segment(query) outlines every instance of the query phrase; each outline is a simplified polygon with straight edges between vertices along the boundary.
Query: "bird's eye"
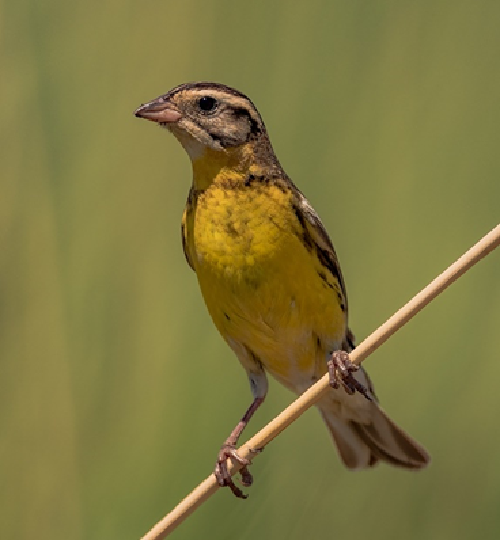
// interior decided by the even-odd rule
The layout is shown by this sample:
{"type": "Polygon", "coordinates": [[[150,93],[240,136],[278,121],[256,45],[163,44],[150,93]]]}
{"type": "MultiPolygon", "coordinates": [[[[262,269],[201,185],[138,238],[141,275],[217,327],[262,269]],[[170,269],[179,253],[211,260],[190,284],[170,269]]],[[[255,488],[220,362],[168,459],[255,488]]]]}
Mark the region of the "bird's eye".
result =
{"type": "Polygon", "coordinates": [[[217,105],[217,100],[214,98],[209,96],[205,96],[201,98],[200,98],[198,102],[199,108],[204,112],[212,112],[216,109],[217,105]]]}

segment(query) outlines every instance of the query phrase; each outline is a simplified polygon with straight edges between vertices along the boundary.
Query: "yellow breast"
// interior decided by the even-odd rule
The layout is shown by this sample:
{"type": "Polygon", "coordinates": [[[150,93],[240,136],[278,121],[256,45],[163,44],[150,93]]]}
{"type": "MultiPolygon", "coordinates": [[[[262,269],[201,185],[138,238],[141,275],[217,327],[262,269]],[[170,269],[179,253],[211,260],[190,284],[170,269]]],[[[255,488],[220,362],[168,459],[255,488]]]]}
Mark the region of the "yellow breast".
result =
{"type": "Polygon", "coordinates": [[[226,179],[222,182],[216,182],[193,198],[191,211],[186,214],[186,240],[188,253],[197,275],[203,296],[213,321],[222,335],[230,345],[243,344],[253,352],[270,372],[294,390],[299,385],[293,379],[324,373],[326,369],[324,356],[329,348],[338,348],[345,334],[346,321],[337,296],[319,275],[325,270],[312,252],[308,250],[301,239],[300,225],[292,208],[293,192],[284,184],[260,179],[244,183],[240,178],[226,179]]]}

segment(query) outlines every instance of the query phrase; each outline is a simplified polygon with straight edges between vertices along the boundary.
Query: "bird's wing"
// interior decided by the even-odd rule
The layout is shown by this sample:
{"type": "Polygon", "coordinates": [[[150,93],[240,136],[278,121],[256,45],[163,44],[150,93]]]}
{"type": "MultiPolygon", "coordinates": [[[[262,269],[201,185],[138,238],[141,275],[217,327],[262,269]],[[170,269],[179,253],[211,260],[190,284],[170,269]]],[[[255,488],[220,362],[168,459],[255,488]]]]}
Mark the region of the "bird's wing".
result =
{"type": "Polygon", "coordinates": [[[336,280],[344,298],[347,313],[347,296],[346,289],[339,262],[334,248],[330,238],[325,228],[316,212],[301,192],[294,185],[294,200],[293,204],[294,210],[303,232],[303,240],[306,245],[310,245],[315,251],[320,263],[331,275],[336,280]]]}

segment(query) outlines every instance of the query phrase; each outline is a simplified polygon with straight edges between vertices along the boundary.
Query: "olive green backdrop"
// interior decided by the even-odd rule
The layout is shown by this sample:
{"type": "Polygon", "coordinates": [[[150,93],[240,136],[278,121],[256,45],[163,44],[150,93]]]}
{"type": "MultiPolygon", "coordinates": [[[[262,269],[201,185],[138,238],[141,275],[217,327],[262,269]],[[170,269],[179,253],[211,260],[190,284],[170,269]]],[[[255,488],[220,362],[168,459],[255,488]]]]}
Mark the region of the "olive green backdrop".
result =
{"type": "MultiPolygon", "coordinates": [[[[166,2],[117,0],[1,2],[0,182],[0,538],[54,540],[137,539],[211,471],[218,448],[251,400],[245,374],[210,322],[193,275],[183,259],[179,224],[190,181],[189,161],[176,141],[153,125],[133,118],[134,108],[180,83],[195,80],[216,80],[239,88],[253,99],[264,117],[281,162],[318,211],[334,241],[346,276],[353,328],[360,341],[500,220],[500,3],[492,1],[364,1],[257,2],[214,1],[166,2]]],[[[251,468],[256,478],[247,501],[235,500],[228,491],[220,491],[173,534],[172,538],[255,539],[441,539],[498,538],[500,533],[499,394],[500,251],[489,256],[365,362],[386,410],[431,451],[433,462],[429,469],[416,475],[382,466],[368,472],[350,473],[343,468],[316,411],[309,412],[268,447],[251,468]]],[[[272,382],[268,399],[251,424],[249,436],[287,405],[293,396],[272,382]]]]}

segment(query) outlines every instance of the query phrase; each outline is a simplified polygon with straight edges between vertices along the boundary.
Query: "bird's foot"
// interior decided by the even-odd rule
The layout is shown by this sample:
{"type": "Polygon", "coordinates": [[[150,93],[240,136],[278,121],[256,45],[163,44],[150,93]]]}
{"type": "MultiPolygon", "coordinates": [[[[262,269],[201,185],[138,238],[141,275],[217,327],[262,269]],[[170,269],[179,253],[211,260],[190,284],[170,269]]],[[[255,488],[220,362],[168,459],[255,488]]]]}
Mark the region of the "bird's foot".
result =
{"type": "Polygon", "coordinates": [[[219,452],[214,472],[219,485],[222,487],[227,486],[231,489],[232,493],[238,498],[246,499],[248,496],[237,486],[235,484],[229,472],[227,459],[229,458],[243,466],[239,471],[241,475],[241,481],[244,487],[248,487],[252,484],[253,478],[251,474],[248,470],[249,460],[241,457],[237,452],[234,444],[230,442],[226,441],[219,452]]]}
{"type": "Polygon", "coordinates": [[[348,394],[352,395],[357,391],[361,393],[367,400],[374,401],[363,384],[357,381],[353,375],[360,367],[350,361],[348,353],[341,350],[333,352],[330,359],[327,363],[329,372],[330,386],[335,389],[342,387],[348,394]]]}

